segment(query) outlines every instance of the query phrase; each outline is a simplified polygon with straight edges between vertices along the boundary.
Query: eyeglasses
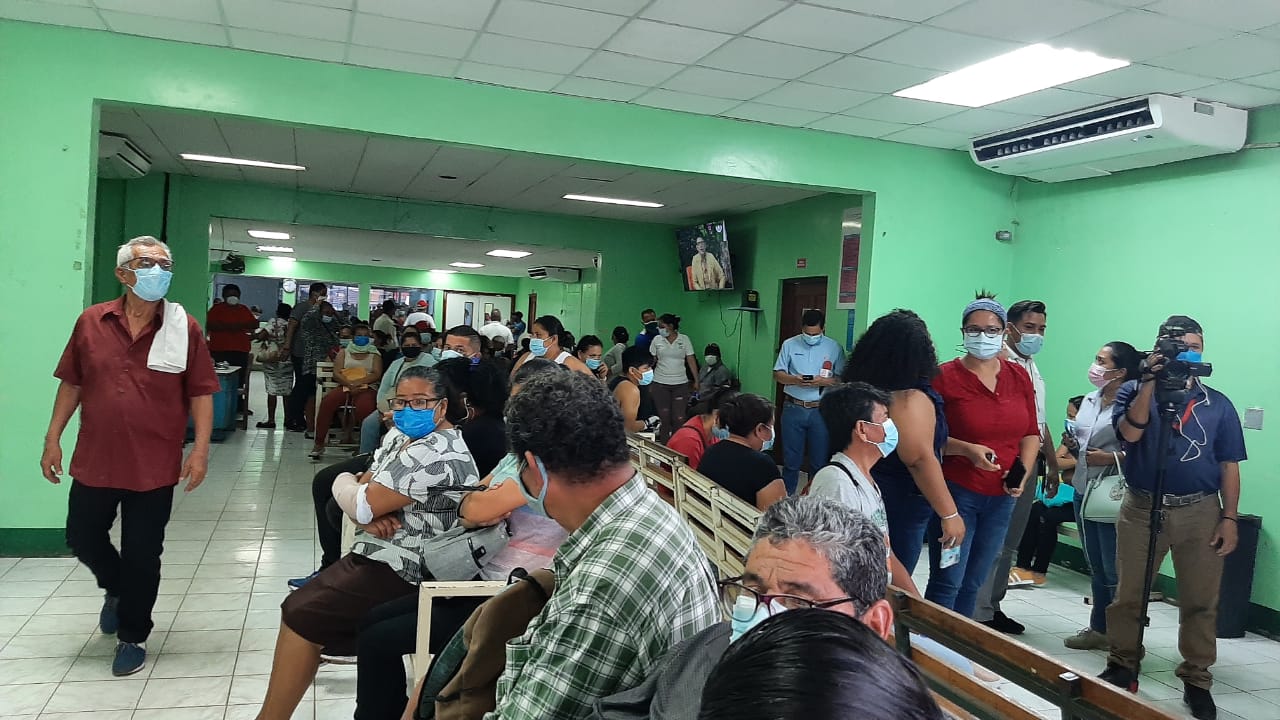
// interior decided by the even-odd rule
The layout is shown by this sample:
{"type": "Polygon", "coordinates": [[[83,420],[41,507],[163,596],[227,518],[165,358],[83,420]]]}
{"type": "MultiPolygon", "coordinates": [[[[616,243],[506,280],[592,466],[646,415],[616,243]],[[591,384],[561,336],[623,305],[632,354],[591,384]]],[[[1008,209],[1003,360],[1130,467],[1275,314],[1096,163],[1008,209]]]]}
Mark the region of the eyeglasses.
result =
{"type": "Polygon", "coordinates": [[[402,410],[407,406],[415,410],[433,409],[443,398],[415,398],[407,400],[400,398],[393,398],[389,400],[389,406],[394,410],[402,410]]]}
{"type": "Polygon", "coordinates": [[[965,336],[971,339],[975,339],[980,335],[984,335],[989,338],[994,338],[998,337],[1004,333],[1004,328],[994,326],[990,326],[983,328],[976,326],[967,326],[961,329],[965,336]]]}
{"type": "Polygon", "coordinates": [[[121,266],[125,268],[134,270],[141,269],[149,269],[157,266],[167,271],[172,270],[173,264],[171,260],[148,257],[137,257],[121,266]]]}
{"type": "Polygon", "coordinates": [[[857,613],[861,614],[863,609],[855,598],[848,596],[826,600],[816,600],[788,594],[763,594],[741,583],[742,577],[736,577],[718,582],[722,606],[726,614],[733,616],[739,598],[746,597],[752,598],[756,604],[752,608],[752,616],[763,606],[770,617],[773,613],[773,602],[777,601],[782,607],[788,610],[817,608],[824,609],[852,602],[857,613]]]}

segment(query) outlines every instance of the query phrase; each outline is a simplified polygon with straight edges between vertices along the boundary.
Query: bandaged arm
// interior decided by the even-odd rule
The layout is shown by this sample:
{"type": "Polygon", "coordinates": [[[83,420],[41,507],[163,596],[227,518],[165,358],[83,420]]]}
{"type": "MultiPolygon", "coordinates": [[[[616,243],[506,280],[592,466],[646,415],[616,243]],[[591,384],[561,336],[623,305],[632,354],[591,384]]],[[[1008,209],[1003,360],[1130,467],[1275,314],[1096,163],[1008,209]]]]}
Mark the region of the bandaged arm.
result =
{"type": "Polygon", "coordinates": [[[372,522],[375,516],[367,498],[368,484],[358,483],[356,476],[345,472],[338,475],[332,486],[332,494],[338,505],[346,515],[359,524],[363,525],[372,522]]]}

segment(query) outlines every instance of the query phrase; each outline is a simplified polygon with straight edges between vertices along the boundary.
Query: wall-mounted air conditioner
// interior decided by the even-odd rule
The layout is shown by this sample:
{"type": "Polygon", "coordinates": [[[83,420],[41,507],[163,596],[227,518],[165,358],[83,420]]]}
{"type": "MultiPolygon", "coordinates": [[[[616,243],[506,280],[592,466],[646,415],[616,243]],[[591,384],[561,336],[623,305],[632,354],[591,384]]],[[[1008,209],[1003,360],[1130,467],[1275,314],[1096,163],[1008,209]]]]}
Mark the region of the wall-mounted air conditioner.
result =
{"type": "Polygon", "coordinates": [[[1193,98],[1156,94],[1102,104],[977,138],[971,142],[970,155],[979,166],[1001,173],[1052,182],[1104,176],[1120,171],[1239,151],[1245,140],[1248,112],[1219,103],[1199,101],[1193,98]]]}
{"type": "Polygon", "coordinates": [[[100,131],[98,146],[98,177],[113,179],[134,179],[142,177],[148,173],[151,167],[151,159],[126,136],[100,131]]]}
{"type": "Polygon", "coordinates": [[[575,283],[580,281],[581,273],[580,269],[572,268],[548,266],[528,267],[528,274],[530,278],[535,279],[571,283],[575,283]]]}

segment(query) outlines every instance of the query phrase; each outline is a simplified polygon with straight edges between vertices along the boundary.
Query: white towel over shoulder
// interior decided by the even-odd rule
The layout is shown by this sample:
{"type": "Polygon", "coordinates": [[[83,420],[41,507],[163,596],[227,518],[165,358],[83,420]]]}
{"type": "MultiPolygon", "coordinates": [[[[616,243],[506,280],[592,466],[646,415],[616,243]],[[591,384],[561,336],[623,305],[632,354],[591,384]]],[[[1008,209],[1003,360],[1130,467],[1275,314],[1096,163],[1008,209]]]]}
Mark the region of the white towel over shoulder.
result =
{"type": "Polygon", "coordinates": [[[147,365],[150,370],[175,374],[185,372],[187,365],[189,337],[188,315],[180,304],[164,300],[162,324],[155,336],[149,353],[147,365]]]}

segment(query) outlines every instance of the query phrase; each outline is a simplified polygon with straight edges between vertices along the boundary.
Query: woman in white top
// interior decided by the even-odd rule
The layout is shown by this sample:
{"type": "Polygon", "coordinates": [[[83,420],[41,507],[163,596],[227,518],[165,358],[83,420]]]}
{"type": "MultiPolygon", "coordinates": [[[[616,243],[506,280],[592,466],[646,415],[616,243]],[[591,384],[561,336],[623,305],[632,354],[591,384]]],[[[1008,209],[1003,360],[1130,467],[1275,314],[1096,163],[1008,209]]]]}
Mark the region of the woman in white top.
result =
{"type": "Polygon", "coordinates": [[[315,460],[323,456],[329,429],[338,410],[345,406],[352,406],[354,426],[360,426],[364,419],[376,410],[376,388],[383,373],[381,354],[373,343],[369,326],[360,322],[353,327],[353,339],[336,356],[333,366],[333,379],[339,385],[325,394],[317,411],[314,446],[309,456],[315,460]]]}
{"type": "Polygon", "coordinates": [[[552,361],[566,368],[594,377],[594,373],[570,351],[573,343],[560,320],[556,316],[546,315],[535,319],[530,329],[530,338],[529,352],[521,356],[512,369],[511,373],[512,377],[530,358],[542,358],[552,361]]]}
{"type": "Polygon", "coordinates": [[[1090,567],[1093,601],[1089,626],[1063,641],[1066,647],[1074,649],[1102,649],[1108,647],[1106,635],[1106,610],[1114,596],[1118,578],[1116,559],[1116,532],[1114,523],[1087,521],[1082,518],[1083,501],[1089,482],[1113,473],[1117,460],[1124,461],[1124,450],[1111,422],[1116,394],[1125,381],[1139,377],[1142,355],[1129,343],[1114,341],[1099,349],[1088,371],[1088,380],[1097,389],[1085,396],[1073,423],[1068,423],[1068,431],[1064,437],[1064,446],[1076,456],[1059,460],[1060,469],[1076,468],[1072,481],[1077,525],[1081,532],[1082,545],[1090,567]]]}
{"type": "Polygon", "coordinates": [[[658,443],[665,444],[673,432],[686,422],[689,394],[698,390],[697,378],[698,372],[693,344],[689,337],[679,332],[680,317],[667,312],[658,319],[659,334],[650,342],[650,352],[655,357],[654,380],[650,387],[650,392],[656,406],[661,425],[657,437],[658,443]],[[689,377],[696,378],[691,384],[689,377]]]}

